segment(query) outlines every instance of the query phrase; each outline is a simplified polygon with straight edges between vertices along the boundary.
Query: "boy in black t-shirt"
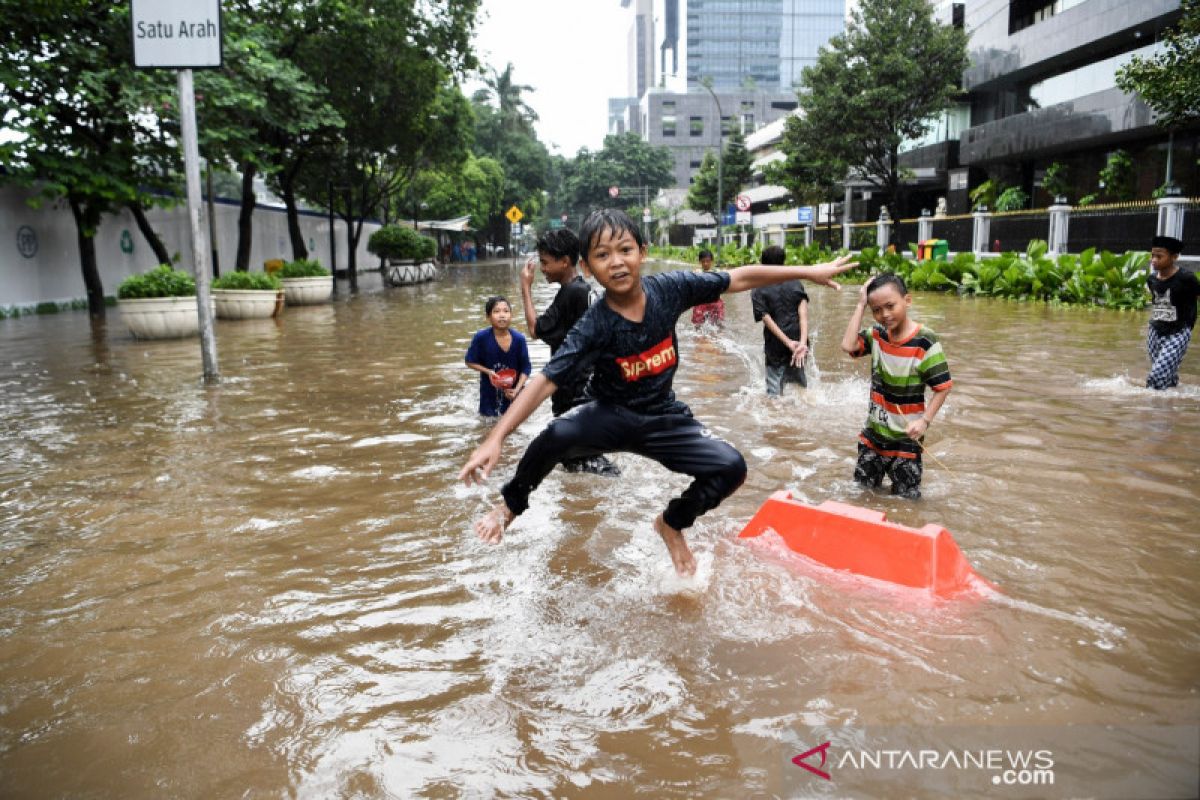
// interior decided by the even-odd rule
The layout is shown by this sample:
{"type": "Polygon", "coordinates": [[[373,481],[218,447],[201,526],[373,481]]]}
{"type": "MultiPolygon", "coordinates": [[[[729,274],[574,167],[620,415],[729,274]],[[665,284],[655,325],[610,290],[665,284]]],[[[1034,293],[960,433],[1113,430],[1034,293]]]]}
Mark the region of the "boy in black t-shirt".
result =
{"type": "MultiPolygon", "coordinates": [[[[794,383],[806,388],[806,378],[803,364],[810,347],[808,331],[808,296],[799,280],[790,280],[784,283],[753,290],[751,294],[753,318],[764,323],[764,357],[766,372],[766,391],[769,396],[781,396],[785,384],[794,383]]],[[[761,255],[762,263],[770,265],[784,265],[786,257],[785,249],[776,245],[764,249],[761,255]]]]}
{"type": "MultiPolygon", "coordinates": [[[[557,352],[570,330],[590,306],[590,288],[584,278],[578,274],[579,242],[573,230],[562,228],[543,233],[537,240],[537,255],[527,260],[521,273],[521,293],[524,313],[530,337],[544,341],[549,347],[552,355],[557,352]],[[553,301],[541,316],[537,316],[532,297],[532,285],[536,268],[539,264],[547,282],[560,284],[560,288],[553,301]]],[[[558,388],[551,397],[552,412],[556,418],[584,401],[583,390],[590,374],[582,374],[575,380],[558,388]]],[[[587,472],[609,476],[620,475],[620,470],[605,455],[563,460],[563,468],[569,472],[587,472]]]]}
{"type": "Polygon", "coordinates": [[[1150,388],[1159,390],[1178,386],[1178,370],[1188,347],[1197,316],[1197,299],[1200,294],[1200,285],[1195,274],[1180,269],[1176,263],[1182,249],[1182,241],[1171,236],[1156,236],[1152,238],[1151,259],[1152,272],[1146,280],[1152,297],[1152,312],[1147,334],[1147,349],[1151,363],[1146,385],[1150,388]]]}
{"type": "Polygon", "coordinates": [[[642,277],[639,270],[647,252],[637,225],[625,213],[607,208],[589,214],[579,233],[584,262],[606,292],[603,300],[592,304],[541,373],[533,378],[462,468],[458,477],[467,484],[483,482],[500,459],[502,442],[560,385],[591,369],[586,391],[588,402],[555,419],[530,443],[511,480],[502,488],[502,500],[473,526],[481,540],[498,544],[506,527],[528,507],[528,496],[561,459],[621,451],[649,457],[672,471],[691,475],[695,481],[653,521],[680,576],[694,574],[696,563],[682,533],[700,515],[713,508],[740,486],[746,475],[745,461],[731,445],[713,436],[674,395],[671,384],[679,361],[675,324],[683,311],[698,304],[713,302],[725,292],[743,291],[800,277],[837,288],[831,278],[855,266],[847,257],[812,267],[747,266],[727,272],[668,272],[642,277]]]}

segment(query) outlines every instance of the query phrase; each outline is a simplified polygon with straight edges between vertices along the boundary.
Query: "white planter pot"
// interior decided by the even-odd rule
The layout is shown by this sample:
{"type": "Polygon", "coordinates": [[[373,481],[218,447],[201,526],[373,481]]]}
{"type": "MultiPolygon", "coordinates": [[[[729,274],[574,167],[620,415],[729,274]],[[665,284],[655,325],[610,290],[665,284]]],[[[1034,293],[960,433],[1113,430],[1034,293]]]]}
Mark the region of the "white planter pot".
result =
{"type": "Polygon", "coordinates": [[[212,293],[217,318],[234,320],[269,318],[275,316],[283,306],[283,290],[247,290],[213,289],[212,293]]]}
{"type": "Polygon", "coordinates": [[[331,301],[333,286],[333,276],[319,276],[317,277],[295,278],[286,278],[282,280],[287,305],[309,305],[325,303],[331,301]]]}
{"type": "Polygon", "coordinates": [[[404,286],[434,280],[438,277],[436,266],[431,260],[419,263],[413,260],[391,260],[386,274],[388,283],[393,286],[404,286]]]}
{"type": "Polygon", "coordinates": [[[161,339],[182,338],[197,335],[199,330],[198,308],[196,297],[179,297],[128,299],[118,299],[118,307],[129,330],[137,339],[161,339]]]}

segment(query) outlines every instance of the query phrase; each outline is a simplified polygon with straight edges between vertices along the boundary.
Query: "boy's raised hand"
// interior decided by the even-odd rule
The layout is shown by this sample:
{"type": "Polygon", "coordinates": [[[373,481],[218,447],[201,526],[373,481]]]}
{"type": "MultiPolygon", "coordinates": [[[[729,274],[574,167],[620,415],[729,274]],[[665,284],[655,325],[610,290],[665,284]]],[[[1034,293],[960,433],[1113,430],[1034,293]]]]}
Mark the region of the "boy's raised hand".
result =
{"type": "Polygon", "coordinates": [[[489,438],[476,448],[460,472],[458,478],[466,485],[482,485],[498,462],[501,454],[500,444],[493,441],[489,438]]]}
{"type": "Polygon", "coordinates": [[[527,258],[522,268],[520,278],[526,285],[532,285],[539,260],[539,256],[533,255],[527,258]]]}

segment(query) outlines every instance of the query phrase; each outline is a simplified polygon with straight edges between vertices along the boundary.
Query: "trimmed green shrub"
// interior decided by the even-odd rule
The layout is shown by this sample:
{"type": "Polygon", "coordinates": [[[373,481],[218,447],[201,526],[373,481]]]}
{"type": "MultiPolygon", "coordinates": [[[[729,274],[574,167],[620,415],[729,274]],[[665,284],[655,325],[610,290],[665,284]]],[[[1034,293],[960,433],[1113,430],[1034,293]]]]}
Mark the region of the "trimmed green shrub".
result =
{"type": "Polygon", "coordinates": [[[289,278],[320,277],[329,276],[330,272],[314,260],[307,259],[286,262],[275,276],[281,279],[289,278]]]}
{"type": "Polygon", "coordinates": [[[212,288],[228,290],[278,290],[282,287],[280,281],[273,275],[263,272],[235,271],[218,276],[212,283],[212,288]]]}
{"type": "Polygon", "coordinates": [[[367,249],[374,255],[387,259],[410,259],[415,260],[434,257],[436,253],[436,241],[429,237],[423,236],[411,228],[392,224],[381,227],[369,237],[367,249]]]}
{"type": "Polygon", "coordinates": [[[196,292],[195,281],[191,275],[163,263],[154,269],[142,274],[130,276],[123,280],[118,288],[117,297],[121,299],[130,299],[195,296],[196,292]]]}

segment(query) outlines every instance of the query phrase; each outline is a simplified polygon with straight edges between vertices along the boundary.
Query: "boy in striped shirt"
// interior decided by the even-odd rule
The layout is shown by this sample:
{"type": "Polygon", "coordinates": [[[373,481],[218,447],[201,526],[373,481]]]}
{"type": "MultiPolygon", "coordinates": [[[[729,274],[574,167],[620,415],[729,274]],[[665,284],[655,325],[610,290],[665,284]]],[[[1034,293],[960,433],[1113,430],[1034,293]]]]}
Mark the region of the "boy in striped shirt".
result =
{"type": "Polygon", "coordinates": [[[893,274],[880,274],[862,287],[857,305],[841,342],[842,349],[852,357],[871,355],[872,381],[868,419],[859,437],[858,458],[853,478],[863,486],[879,487],[886,473],[892,480],[891,493],[912,499],[919,499],[922,474],[921,439],[943,404],[952,386],[950,372],[938,337],[932,330],[908,318],[912,299],[902,278],[893,274]],[[860,327],[868,305],[876,324],[868,328],[860,327]],[[926,406],[924,389],[927,385],[934,393],[926,406]]]}

